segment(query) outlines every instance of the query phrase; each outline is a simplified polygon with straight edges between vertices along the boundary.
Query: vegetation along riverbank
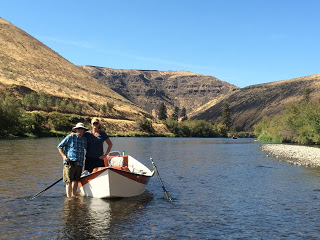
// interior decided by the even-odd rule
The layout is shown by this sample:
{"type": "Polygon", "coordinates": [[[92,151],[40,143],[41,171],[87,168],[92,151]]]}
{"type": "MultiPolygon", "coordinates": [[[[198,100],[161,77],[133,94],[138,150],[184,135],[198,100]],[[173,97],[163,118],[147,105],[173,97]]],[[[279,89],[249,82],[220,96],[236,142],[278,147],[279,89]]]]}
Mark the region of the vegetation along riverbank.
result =
{"type": "Polygon", "coordinates": [[[310,91],[306,88],[304,99],[300,102],[295,103],[288,106],[283,114],[277,115],[271,118],[266,117],[258,124],[254,126],[254,132],[257,139],[263,141],[267,141],[277,143],[296,143],[304,145],[315,145],[320,144],[320,101],[310,101],[310,91]]]}
{"type": "MultiPolygon", "coordinates": [[[[78,111],[76,107],[69,102],[70,108],[60,108],[61,101],[43,93],[39,95],[33,94],[25,94],[21,100],[10,94],[0,97],[0,137],[40,137],[62,135],[67,135],[72,127],[78,122],[83,122],[88,127],[92,117],[96,117],[96,115],[89,116],[78,111]],[[34,99],[31,103],[28,99],[34,99]]],[[[103,116],[103,111],[99,117],[109,136],[121,136],[134,137],[147,136],[152,137],[156,136],[175,137],[228,137],[234,135],[241,137],[253,137],[252,133],[248,132],[235,132],[225,123],[229,118],[226,120],[222,119],[222,122],[213,124],[203,120],[190,120],[178,121],[178,115],[166,116],[162,119],[150,118],[141,116],[134,119],[114,118],[103,116]]],[[[110,107],[109,112],[115,111],[110,107]]]]}

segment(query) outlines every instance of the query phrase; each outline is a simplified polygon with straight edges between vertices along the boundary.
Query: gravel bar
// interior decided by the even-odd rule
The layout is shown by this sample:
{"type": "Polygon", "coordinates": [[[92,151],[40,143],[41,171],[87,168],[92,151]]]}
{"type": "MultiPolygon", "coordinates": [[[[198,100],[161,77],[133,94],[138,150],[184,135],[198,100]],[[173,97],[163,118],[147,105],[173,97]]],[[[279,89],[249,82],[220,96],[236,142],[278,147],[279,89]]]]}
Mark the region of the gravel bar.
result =
{"type": "Polygon", "coordinates": [[[295,165],[306,166],[319,167],[320,165],[320,148],[304,146],[295,145],[281,144],[266,144],[261,146],[262,151],[265,151],[279,159],[283,161],[285,161],[295,165]]]}

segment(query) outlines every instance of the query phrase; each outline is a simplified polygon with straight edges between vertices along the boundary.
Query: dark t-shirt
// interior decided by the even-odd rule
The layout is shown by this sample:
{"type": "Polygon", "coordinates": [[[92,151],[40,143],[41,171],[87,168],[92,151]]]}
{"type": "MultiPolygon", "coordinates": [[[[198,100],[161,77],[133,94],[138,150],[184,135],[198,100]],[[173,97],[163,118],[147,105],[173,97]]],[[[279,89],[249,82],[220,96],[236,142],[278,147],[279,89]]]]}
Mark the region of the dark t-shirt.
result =
{"type": "Polygon", "coordinates": [[[107,134],[103,131],[100,131],[98,135],[96,136],[91,132],[93,131],[86,131],[84,135],[87,139],[87,150],[86,157],[97,158],[104,154],[103,149],[103,144],[105,140],[109,138],[107,134]]]}

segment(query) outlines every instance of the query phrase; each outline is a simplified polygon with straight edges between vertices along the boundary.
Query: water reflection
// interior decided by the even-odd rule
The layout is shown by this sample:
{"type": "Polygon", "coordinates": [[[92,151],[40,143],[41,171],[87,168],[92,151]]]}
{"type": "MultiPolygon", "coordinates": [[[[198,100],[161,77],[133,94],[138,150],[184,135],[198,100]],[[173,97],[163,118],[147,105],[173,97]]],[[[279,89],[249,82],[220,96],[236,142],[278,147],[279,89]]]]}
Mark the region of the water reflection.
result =
{"type": "Polygon", "coordinates": [[[101,199],[86,197],[79,197],[65,200],[61,217],[62,235],[60,238],[78,239],[94,239],[114,235],[119,237],[119,233],[121,229],[130,223],[136,219],[135,216],[142,213],[145,207],[153,198],[152,194],[147,191],[145,193],[139,196],[130,198],[108,199],[101,199]]]}
{"type": "Polygon", "coordinates": [[[152,168],[149,157],[153,157],[166,187],[175,200],[172,205],[163,199],[162,190],[157,178],[153,176],[148,185],[149,192],[135,198],[106,200],[85,197],[69,200],[65,199],[65,188],[62,182],[54,186],[32,201],[23,201],[27,196],[31,196],[44,189],[62,176],[62,161],[56,148],[57,140],[53,139],[35,139],[11,141],[0,141],[0,180],[0,239],[159,239],[291,239],[318,239],[320,231],[319,219],[320,211],[319,203],[320,195],[319,183],[320,169],[295,166],[267,156],[261,152],[260,143],[246,139],[194,139],[152,138],[112,138],[116,150],[125,146],[126,152],[142,160],[146,159],[146,165],[152,168]]]}

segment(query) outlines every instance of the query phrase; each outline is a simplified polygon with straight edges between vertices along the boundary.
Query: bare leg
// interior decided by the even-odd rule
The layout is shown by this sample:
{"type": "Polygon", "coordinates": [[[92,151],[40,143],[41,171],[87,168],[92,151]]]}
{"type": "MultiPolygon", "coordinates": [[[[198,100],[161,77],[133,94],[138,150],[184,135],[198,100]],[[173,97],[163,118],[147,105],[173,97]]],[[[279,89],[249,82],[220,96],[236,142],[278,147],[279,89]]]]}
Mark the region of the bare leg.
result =
{"type": "Polygon", "coordinates": [[[72,183],[68,183],[67,181],[66,186],[66,194],[69,199],[72,195],[72,183]]]}
{"type": "Polygon", "coordinates": [[[73,181],[72,184],[72,197],[76,196],[78,184],[78,181],[73,181]]]}

